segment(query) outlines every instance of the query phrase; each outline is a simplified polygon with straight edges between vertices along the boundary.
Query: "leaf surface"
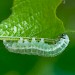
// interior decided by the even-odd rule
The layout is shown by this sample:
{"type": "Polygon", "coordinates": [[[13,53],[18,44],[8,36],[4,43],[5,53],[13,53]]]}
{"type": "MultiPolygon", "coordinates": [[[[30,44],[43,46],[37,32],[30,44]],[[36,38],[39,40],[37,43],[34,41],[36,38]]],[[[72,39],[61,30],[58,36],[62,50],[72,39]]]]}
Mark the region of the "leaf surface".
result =
{"type": "Polygon", "coordinates": [[[14,0],[13,7],[11,8],[12,12],[12,13],[6,20],[2,21],[2,23],[0,25],[0,35],[1,37],[5,36],[22,37],[32,37],[47,38],[54,38],[63,33],[64,32],[64,28],[63,23],[56,15],[56,10],[58,6],[59,6],[62,1],[63,0],[14,0]]]}

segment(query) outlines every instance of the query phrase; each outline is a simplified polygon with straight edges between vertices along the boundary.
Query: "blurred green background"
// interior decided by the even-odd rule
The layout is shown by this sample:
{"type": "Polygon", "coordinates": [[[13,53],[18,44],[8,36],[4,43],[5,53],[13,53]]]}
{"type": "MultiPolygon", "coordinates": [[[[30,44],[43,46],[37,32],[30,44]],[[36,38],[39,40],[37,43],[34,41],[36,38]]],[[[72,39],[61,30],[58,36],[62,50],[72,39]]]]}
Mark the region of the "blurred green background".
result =
{"type": "MultiPolygon", "coordinates": [[[[75,75],[75,33],[73,32],[67,32],[68,36],[69,34],[70,39],[70,43],[66,50],[60,55],[56,57],[50,58],[36,56],[22,55],[8,52],[5,48],[3,44],[2,45],[2,41],[0,41],[0,75],[75,75]]],[[[74,31],[75,29],[75,0],[65,0],[65,5],[63,2],[57,9],[57,15],[64,23],[65,28],[69,30],[67,31],[74,31]]],[[[10,11],[11,6],[12,8],[13,0],[0,0],[0,22],[5,19],[7,18],[11,15],[12,11],[11,9],[10,11]]]]}

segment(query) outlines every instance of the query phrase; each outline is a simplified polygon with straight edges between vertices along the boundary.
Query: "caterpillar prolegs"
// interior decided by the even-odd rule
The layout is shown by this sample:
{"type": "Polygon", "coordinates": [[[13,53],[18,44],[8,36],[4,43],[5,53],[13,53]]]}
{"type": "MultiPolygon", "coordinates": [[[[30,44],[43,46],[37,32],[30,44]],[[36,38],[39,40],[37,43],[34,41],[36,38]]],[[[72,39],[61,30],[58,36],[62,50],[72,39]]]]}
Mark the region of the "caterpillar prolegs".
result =
{"type": "MultiPolygon", "coordinates": [[[[10,52],[12,52],[22,54],[35,55],[48,57],[52,57],[56,56],[64,51],[66,47],[67,47],[69,43],[69,39],[68,35],[65,34],[63,35],[57,40],[52,40],[45,38],[38,38],[40,39],[32,38],[21,38],[23,37],[17,38],[20,40],[9,40],[11,41],[7,40],[3,40],[3,42],[5,46],[8,50],[10,52]],[[50,42],[54,42],[55,43],[50,43],[50,42]]],[[[12,38],[14,39],[13,36],[12,38]]]]}

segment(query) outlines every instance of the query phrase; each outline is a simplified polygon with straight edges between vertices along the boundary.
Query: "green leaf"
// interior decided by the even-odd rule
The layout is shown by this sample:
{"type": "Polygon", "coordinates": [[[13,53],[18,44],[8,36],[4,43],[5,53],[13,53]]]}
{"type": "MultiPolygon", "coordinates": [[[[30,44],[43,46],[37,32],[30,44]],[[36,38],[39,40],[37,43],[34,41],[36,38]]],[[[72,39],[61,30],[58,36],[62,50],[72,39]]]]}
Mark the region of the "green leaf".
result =
{"type": "Polygon", "coordinates": [[[3,21],[2,22],[0,25],[0,36],[2,37],[6,36],[21,37],[32,37],[47,38],[54,38],[63,33],[64,32],[64,28],[63,23],[56,15],[56,10],[58,6],[59,6],[62,1],[63,0],[14,0],[13,7],[11,8],[12,12],[12,13],[9,17],[9,18],[3,21]]]}

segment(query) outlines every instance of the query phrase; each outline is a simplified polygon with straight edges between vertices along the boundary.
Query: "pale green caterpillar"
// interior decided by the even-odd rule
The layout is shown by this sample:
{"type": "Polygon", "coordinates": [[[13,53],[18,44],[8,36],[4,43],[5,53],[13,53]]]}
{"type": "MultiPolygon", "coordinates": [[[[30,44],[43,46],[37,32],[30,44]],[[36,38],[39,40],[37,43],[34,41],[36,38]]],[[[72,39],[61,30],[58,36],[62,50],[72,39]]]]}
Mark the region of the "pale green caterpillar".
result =
{"type": "Polygon", "coordinates": [[[22,54],[35,55],[48,57],[52,57],[56,56],[64,51],[66,47],[67,47],[69,43],[69,39],[68,35],[65,34],[63,35],[58,39],[54,40],[55,39],[50,40],[52,39],[42,38],[37,38],[39,39],[34,38],[30,39],[32,38],[24,38],[20,37],[16,39],[12,37],[10,41],[10,39],[8,40],[3,40],[3,42],[5,46],[8,50],[10,52],[12,52],[22,54]]]}

